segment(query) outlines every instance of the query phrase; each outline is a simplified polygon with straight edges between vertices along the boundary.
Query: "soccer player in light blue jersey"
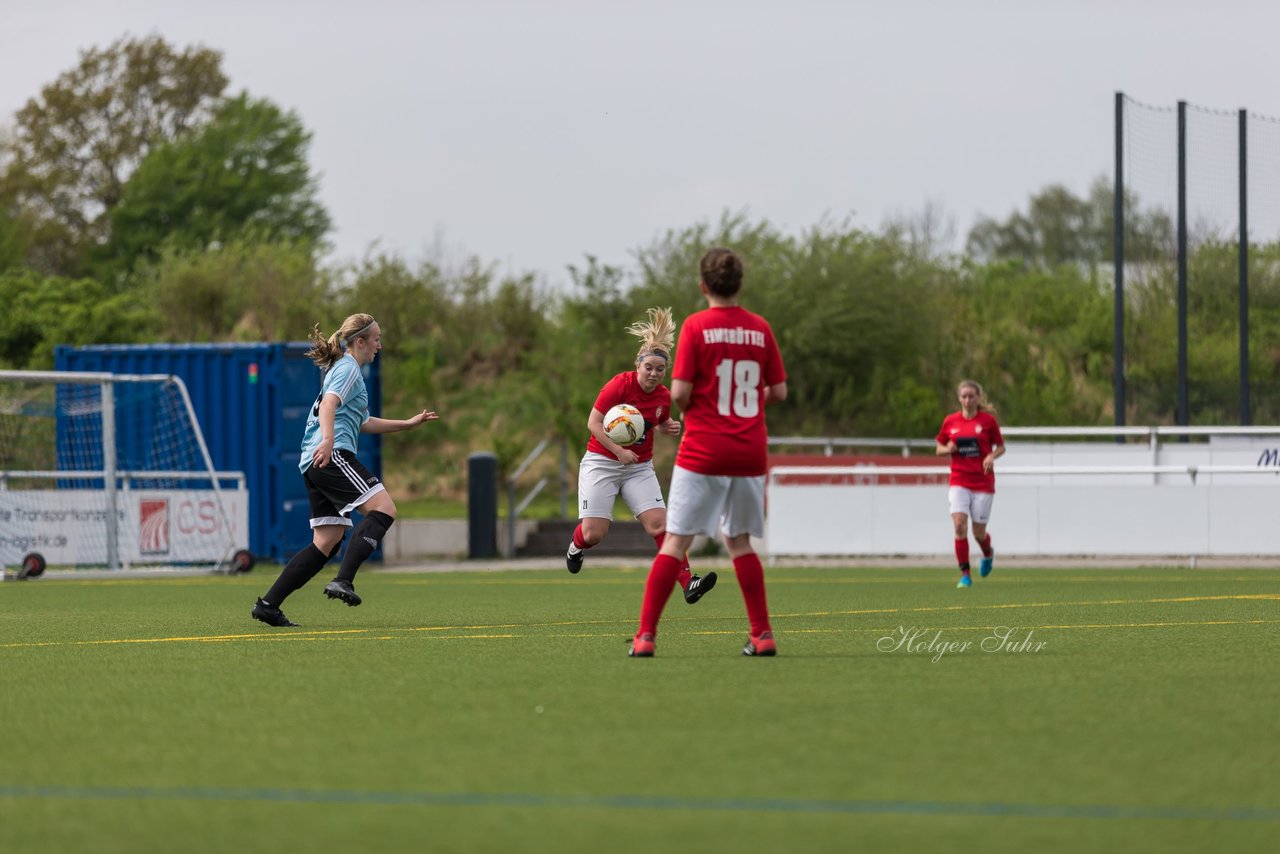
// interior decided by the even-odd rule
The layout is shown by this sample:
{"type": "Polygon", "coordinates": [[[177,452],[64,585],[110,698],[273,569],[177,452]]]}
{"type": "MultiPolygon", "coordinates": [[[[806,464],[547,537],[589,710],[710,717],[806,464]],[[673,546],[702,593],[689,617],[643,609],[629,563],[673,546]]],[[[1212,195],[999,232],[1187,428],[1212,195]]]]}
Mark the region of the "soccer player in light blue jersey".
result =
{"type": "Polygon", "coordinates": [[[408,430],[439,418],[435,412],[424,410],[403,421],[369,416],[368,397],[361,369],[375,359],[382,346],[380,326],[370,314],[355,314],[348,317],[334,334],[325,339],[316,325],[311,337],[312,348],[307,354],[324,373],[321,391],[313,406],[304,431],[299,468],[306,483],[311,511],[312,543],[292,556],[269,591],[254,604],[251,614],[256,619],[273,626],[296,626],[280,610],[284,600],[314,577],[339,550],[347,528],[353,525],[348,515],[358,509],[365,519],[355,528],[336,578],[324,587],[325,595],[354,607],[362,603],[352,584],[357,570],[381,542],[396,517],[396,506],[380,480],[366,469],[356,457],[359,433],[381,434],[408,430]]]}

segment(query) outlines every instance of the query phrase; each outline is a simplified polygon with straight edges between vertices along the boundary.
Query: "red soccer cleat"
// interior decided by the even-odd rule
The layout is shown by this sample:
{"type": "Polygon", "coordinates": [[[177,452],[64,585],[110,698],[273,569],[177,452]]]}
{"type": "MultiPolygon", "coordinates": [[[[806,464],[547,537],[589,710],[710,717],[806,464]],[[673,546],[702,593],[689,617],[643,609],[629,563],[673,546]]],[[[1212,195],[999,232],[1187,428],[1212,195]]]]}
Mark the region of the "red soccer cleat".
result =
{"type": "Polygon", "coordinates": [[[629,646],[628,653],[629,657],[653,657],[655,652],[655,642],[654,635],[650,633],[645,633],[636,636],[631,642],[629,646]]]}
{"type": "Polygon", "coordinates": [[[750,636],[748,642],[743,649],[743,655],[748,656],[775,656],[777,653],[776,645],[771,631],[765,631],[759,636],[750,636]]]}

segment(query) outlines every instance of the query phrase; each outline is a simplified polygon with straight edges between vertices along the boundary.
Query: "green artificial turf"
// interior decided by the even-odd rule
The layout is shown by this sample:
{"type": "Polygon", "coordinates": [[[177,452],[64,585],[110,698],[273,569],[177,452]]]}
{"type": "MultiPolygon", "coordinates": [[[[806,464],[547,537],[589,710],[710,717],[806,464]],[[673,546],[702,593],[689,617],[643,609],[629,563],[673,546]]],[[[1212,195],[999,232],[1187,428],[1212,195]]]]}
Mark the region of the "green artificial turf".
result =
{"type": "Polygon", "coordinates": [[[745,659],[746,617],[731,569],[697,606],[673,597],[662,622],[654,660],[627,659],[647,568],[588,568],[577,577],[560,570],[413,574],[367,571],[356,584],[366,604],[350,609],[320,595],[324,575],[293,596],[283,610],[302,627],[274,630],[249,619],[249,607],[275,576],[270,566],[246,576],[104,581],[46,579],[0,586],[0,851],[118,851],[794,851],[907,850],[1080,851],[1260,850],[1280,835],[1280,679],[1280,570],[998,570],[961,591],[946,570],[785,568],[767,572],[778,658],[745,659]]]}

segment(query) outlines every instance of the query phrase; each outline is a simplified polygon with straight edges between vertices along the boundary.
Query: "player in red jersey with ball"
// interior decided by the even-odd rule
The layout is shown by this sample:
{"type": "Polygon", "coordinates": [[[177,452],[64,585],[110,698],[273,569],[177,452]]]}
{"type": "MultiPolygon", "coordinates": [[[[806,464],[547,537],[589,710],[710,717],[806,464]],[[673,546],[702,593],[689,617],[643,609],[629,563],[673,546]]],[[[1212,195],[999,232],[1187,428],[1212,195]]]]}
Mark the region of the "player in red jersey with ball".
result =
{"type": "Polygon", "coordinates": [[[709,306],[686,319],[679,339],[672,376],[671,400],[683,410],[685,428],[672,476],[667,513],[667,535],[648,575],[638,631],[629,646],[629,656],[653,657],[658,623],[695,534],[723,535],[743,595],[750,624],[750,635],[742,653],[749,655],[775,656],[776,646],[770,625],[762,563],[750,544],[750,536],[764,536],[764,484],[767,467],[766,406],[787,398],[786,372],[772,329],[764,318],[737,305],[744,272],[741,259],[730,249],[712,248],[700,260],[700,288],[709,306]]]}
{"type": "Polygon", "coordinates": [[[945,417],[936,439],[938,456],[950,456],[949,503],[955,538],[955,552],[961,574],[957,588],[971,588],[969,544],[969,523],[972,518],[973,537],[981,549],[980,576],[985,577],[992,571],[994,552],[987,528],[993,503],[995,488],[994,463],[1006,451],[993,407],[988,402],[980,384],[972,380],[963,380],[957,388],[961,409],[945,417]]]}
{"type": "MultiPolygon", "coordinates": [[[[576,574],[582,569],[585,551],[602,541],[611,527],[613,506],[619,494],[660,549],[664,541],[666,526],[666,507],[652,461],[655,431],[679,437],[682,424],[671,417],[671,395],[663,383],[672,353],[675,327],[670,309],[650,308],[647,321],[635,323],[626,329],[642,341],[635,361],[636,369],[616,375],[603,386],[588,417],[588,429],[591,436],[578,470],[580,524],[575,529],[566,554],[567,571],[576,574]],[[639,410],[646,424],[643,437],[631,445],[621,446],[609,437],[604,421],[605,413],[618,404],[628,404],[639,410]]],[[[686,560],[677,577],[689,605],[694,603],[715,586],[717,578],[714,571],[701,578],[690,574],[686,560]]]]}

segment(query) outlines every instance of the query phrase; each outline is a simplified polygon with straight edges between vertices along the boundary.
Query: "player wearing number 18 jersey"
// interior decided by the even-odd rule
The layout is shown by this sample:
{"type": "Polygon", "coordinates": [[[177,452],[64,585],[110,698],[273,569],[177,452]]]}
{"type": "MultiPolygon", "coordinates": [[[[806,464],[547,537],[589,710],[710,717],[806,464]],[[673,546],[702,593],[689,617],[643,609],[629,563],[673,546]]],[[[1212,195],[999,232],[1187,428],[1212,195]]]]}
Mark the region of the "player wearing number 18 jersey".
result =
{"type": "Polygon", "coordinates": [[[677,351],[673,380],[685,379],[692,385],[690,402],[685,412],[686,436],[679,449],[676,466],[699,474],[744,477],[764,476],[767,471],[767,432],[762,401],[764,388],[786,380],[782,360],[769,323],[762,317],[736,305],[710,307],[687,318],[677,351]]]}
{"type": "Polygon", "coordinates": [[[750,623],[750,635],[743,654],[772,656],[776,651],[769,620],[762,565],[749,540],[764,535],[764,481],[767,468],[767,434],[764,406],[786,399],[786,371],[771,328],[764,318],[737,305],[743,277],[742,261],[730,249],[712,248],[700,262],[700,286],[709,307],[690,316],[682,326],[672,376],[672,401],[683,410],[685,429],[672,477],[667,512],[667,534],[647,580],[638,630],[629,653],[640,658],[654,655],[657,625],[694,535],[723,536],[744,598],[750,623]]]}

